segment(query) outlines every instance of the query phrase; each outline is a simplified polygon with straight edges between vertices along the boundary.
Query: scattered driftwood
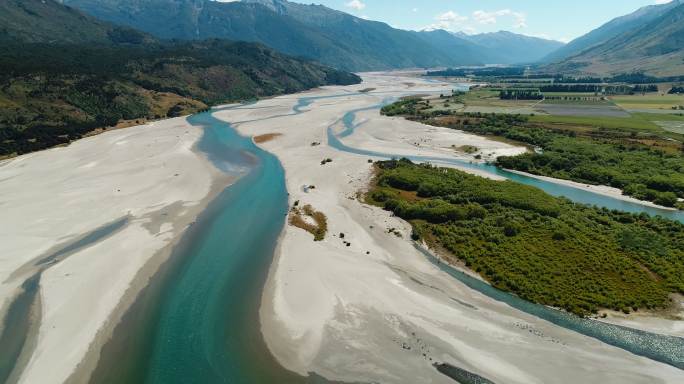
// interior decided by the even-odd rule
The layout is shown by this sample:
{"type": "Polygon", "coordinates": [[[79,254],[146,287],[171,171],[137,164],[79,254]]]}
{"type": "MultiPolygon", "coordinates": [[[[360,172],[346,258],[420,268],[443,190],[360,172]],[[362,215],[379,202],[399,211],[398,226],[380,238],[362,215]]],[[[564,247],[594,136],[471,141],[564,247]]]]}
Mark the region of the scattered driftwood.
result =
{"type": "Polygon", "coordinates": [[[267,142],[272,140],[280,136],[282,136],[282,134],[278,133],[268,133],[270,134],[265,134],[256,136],[253,138],[254,142],[258,144],[267,142]]]}

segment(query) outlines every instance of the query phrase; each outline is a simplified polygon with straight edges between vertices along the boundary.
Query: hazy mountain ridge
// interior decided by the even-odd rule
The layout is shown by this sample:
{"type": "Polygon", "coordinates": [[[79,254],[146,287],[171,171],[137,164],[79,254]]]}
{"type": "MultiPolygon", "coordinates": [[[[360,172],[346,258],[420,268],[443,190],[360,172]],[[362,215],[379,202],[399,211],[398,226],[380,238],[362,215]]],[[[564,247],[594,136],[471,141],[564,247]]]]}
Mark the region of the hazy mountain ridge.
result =
{"type": "MultiPolygon", "coordinates": [[[[384,23],[362,19],[321,5],[292,3],[284,0],[250,0],[226,3],[203,0],[65,0],[67,4],[77,7],[90,14],[101,19],[138,28],[159,37],[185,39],[218,38],[260,42],[284,53],[310,58],[335,67],[356,71],[419,67],[433,67],[534,61],[539,54],[524,56],[530,51],[529,44],[523,48],[512,48],[512,51],[524,53],[513,60],[497,52],[500,47],[491,48],[443,31],[424,31],[418,32],[395,29],[384,23]]],[[[547,54],[561,43],[545,41],[541,39],[529,38],[528,43],[541,45],[543,53],[547,54]]]]}
{"type": "Polygon", "coordinates": [[[505,31],[497,31],[499,32],[484,33],[471,35],[463,34],[457,34],[461,38],[474,43],[488,50],[489,55],[495,58],[491,63],[508,64],[532,63],[540,60],[549,54],[563,47],[564,43],[557,41],[536,37],[523,35],[505,31]]]}

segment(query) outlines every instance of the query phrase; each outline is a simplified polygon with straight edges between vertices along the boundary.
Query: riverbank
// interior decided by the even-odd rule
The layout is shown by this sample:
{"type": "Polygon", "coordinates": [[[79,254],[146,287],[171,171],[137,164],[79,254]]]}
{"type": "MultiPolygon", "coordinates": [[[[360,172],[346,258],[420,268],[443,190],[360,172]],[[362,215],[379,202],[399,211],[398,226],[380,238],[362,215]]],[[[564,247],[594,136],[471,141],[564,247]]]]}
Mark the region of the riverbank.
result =
{"type": "Polygon", "coordinates": [[[58,261],[42,268],[39,292],[41,311],[33,350],[22,352],[27,363],[19,382],[60,382],[86,374],[96,362],[100,347],[127,308],[167,256],[174,244],[216,193],[231,181],[194,148],[204,131],[189,124],[184,117],[104,133],[77,141],[68,146],[29,154],[6,161],[0,169],[0,192],[3,214],[0,220],[3,254],[0,271],[0,296],[6,310],[25,279],[37,270],[40,260],[51,254],[61,254],[58,261]],[[127,223],[115,232],[103,234],[97,241],[79,244],[91,231],[125,217],[127,223]]]}
{"type": "Polygon", "coordinates": [[[676,211],[678,209],[659,205],[652,202],[637,199],[623,194],[621,189],[603,185],[592,185],[580,183],[569,180],[559,179],[543,176],[533,174],[515,170],[506,169],[505,171],[521,175],[561,185],[564,185],[602,195],[616,199],[668,211],[676,211]]]}
{"type": "MultiPolygon", "coordinates": [[[[557,383],[571,381],[615,383],[677,382],[682,374],[676,368],[641,357],[539,319],[480,293],[454,279],[430,261],[412,245],[408,224],[377,208],[367,206],[358,200],[358,193],[366,188],[371,172],[372,151],[355,153],[336,150],[328,141],[329,130],[338,134],[347,129],[342,119],[346,113],[380,104],[385,98],[405,92],[424,93],[447,91],[450,86],[395,76],[366,75],[364,84],[347,88],[328,87],[303,95],[314,99],[301,113],[273,118],[298,104],[296,97],[288,96],[257,103],[248,108],[214,112],[217,118],[231,122],[242,122],[235,127],[247,137],[279,132],[284,134],[260,145],[278,156],[285,169],[290,203],[308,204],[328,217],[328,236],[317,243],[308,232],[288,225],[282,233],[262,300],[261,327],[268,347],[285,367],[301,374],[315,372],[331,380],[400,383],[409,378],[416,382],[448,383],[453,382],[434,368],[433,363],[444,362],[500,383],[557,383]],[[361,95],[349,95],[348,90],[376,88],[361,95]]],[[[412,145],[387,126],[399,127],[419,138],[425,127],[410,127],[370,112],[366,115],[360,113],[364,121],[358,130],[340,139],[346,145],[367,143],[355,135],[363,134],[384,145],[377,148],[401,149],[406,154],[425,155],[424,149],[412,145]]]]}
{"type": "Polygon", "coordinates": [[[611,311],[600,311],[600,315],[597,320],[612,324],[668,335],[684,338],[684,296],[679,294],[672,294],[671,297],[673,303],[671,307],[667,309],[659,311],[642,311],[625,314],[621,312],[611,311]],[[605,314],[606,317],[601,317],[605,314]]]}

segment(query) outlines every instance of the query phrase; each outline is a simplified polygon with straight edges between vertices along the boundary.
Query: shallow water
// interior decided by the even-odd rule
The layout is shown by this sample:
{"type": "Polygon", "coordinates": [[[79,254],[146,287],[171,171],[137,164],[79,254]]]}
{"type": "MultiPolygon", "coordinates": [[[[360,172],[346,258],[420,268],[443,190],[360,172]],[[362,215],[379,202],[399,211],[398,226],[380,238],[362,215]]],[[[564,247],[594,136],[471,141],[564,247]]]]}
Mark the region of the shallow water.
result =
{"type": "MultiPolygon", "coordinates": [[[[562,327],[597,339],[603,342],[651,359],[684,369],[684,338],[656,334],[582,318],[557,310],[523,300],[516,296],[499,290],[483,282],[440,262],[428,252],[418,247],[421,252],[444,271],[469,287],[482,293],[493,299],[503,302],[517,309],[545,320],[562,327]]],[[[502,170],[494,166],[480,163],[471,163],[456,159],[421,156],[402,156],[417,162],[429,162],[439,164],[452,164],[501,176],[520,183],[537,187],[554,196],[563,196],[575,202],[636,213],[645,212],[652,215],[661,215],[684,223],[684,212],[664,210],[621,200],[571,187],[553,183],[502,170]]],[[[328,128],[328,144],[337,150],[362,155],[388,159],[401,157],[391,154],[354,148],[344,144],[339,138],[351,135],[357,127],[355,114],[361,111],[367,111],[373,108],[364,108],[347,112],[339,121],[328,128]],[[335,133],[334,129],[340,121],[344,126],[343,135],[335,133]]]]}
{"type": "Polygon", "coordinates": [[[189,117],[190,123],[205,127],[205,133],[199,146],[219,169],[241,178],[222,192],[183,239],[161,276],[156,276],[151,286],[143,292],[115,332],[113,341],[106,345],[97,370],[91,379],[92,383],[165,383],[291,383],[308,382],[310,378],[301,377],[280,367],[267,349],[261,335],[258,314],[262,291],[287,211],[287,194],[283,170],[276,157],[257,148],[250,139],[239,135],[227,124],[216,119],[209,112],[189,117]]]}
{"type": "Polygon", "coordinates": [[[31,328],[37,328],[39,324],[34,312],[39,311],[37,307],[40,282],[43,272],[80,250],[87,248],[123,229],[128,224],[129,218],[125,216],[121,218],[94,230],[75,240],[56,246],[54,250],[42,256],[32,265],[33,269],[32,275],[21,284],[21,292],[17,295],[9,306],[3,322],[2,332],[0,332],[0,382],[5,383],[9,378],[19,375],[21,367],[17,367],[21,356],[30,356],[32,351],[27,344],[31,328]]]}

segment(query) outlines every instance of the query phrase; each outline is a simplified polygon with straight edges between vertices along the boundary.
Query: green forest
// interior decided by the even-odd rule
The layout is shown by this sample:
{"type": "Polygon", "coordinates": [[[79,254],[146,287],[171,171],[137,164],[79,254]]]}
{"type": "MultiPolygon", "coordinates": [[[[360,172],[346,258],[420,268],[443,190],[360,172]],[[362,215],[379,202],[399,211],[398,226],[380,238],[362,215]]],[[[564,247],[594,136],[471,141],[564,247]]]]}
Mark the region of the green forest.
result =
{"type": "Polygon", "coordinates": [[[624,129],[584,128],[580,130],[565,126],[559,129],[530,121],[530,117],[523,115],[468,113],[441,111],[422,112],[427,108],[420,99],[409,98],[384,107],[381,112],[387,115],[403,115],[432,125],[443,126],[483,135],[497,136],[536,147],[540,150],[512,157],[498,157],[497,166],[545,176],[598,185],[606,185],[621,189],[625,194],[642,200],[651,201],[664,206],[684,208],[677,198],[684,198],[684,145],[680,144],[679,149],[669,150],[660,147],[644,144],[652,140],[650,135],[624,129]]]}
{"type": "Polygon", "coordinates": [[[512,292],[527,300],[564,309],[579,315],[591,314],[603,308],[629,312],[641,309],[659,309],[670,305],[669,294],[675,292],[684,293],[684,224],[642,214],[638,215],[576,204],[566,199],[553,197],[536,188],[507,181],[494,181],[455,170],[415,164],[403,159],[376,163],[377,177],[366,197],[368,202],[379,206],[410,222],[414,229],[413,240],[423,240],[435,249],[442,249],[482,276],[495,287],[512,292]]]}

